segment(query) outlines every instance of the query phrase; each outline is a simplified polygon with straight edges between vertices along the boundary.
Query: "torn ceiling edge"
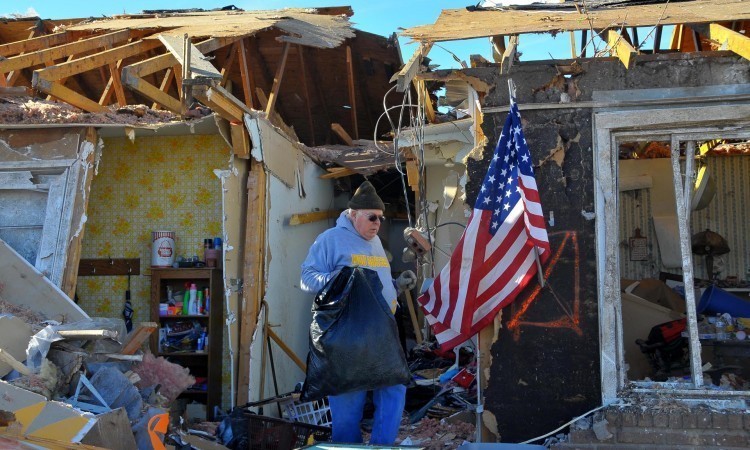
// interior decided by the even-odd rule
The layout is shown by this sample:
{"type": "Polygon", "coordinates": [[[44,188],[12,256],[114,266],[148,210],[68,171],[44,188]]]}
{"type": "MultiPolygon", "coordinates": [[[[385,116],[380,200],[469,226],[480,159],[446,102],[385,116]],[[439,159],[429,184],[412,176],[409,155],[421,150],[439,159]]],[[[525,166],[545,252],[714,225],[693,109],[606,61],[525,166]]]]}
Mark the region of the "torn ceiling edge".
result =
{"type": "Polygon", "coordinates": [[[276,28],[287,34],[277,40],[320,48],[333,48],[339,46],[347,39],[354,38],[355,34],[346,15],[334,15],[316,14],[310,9],[285,9],[274,11],[231,11],[186,13],[163,16],[116,18],[99,20],[85,24],[68,27],[69,31],[114,31],[127,29],[132,30],[158,30],[161,34],[181,37],[187,34],[194,38],[209,37],[246,37],[271,28],[276,28]]]}
{"type": "MultiPolygon", "coordinates": [[[[376,143],[368,140],[353,140],[354,146],[336,145],[309,147],[290,136],[277,126],[272,123],[264,112],[252,110],[251,114],[245,114],[245,124],[253,142],[252,157],[263,164],[270,172],[290,187],[294,186],[291,169],[295,166],[289,163],[289,159],[278,158],[275,154],[264,151],[269,142],[268,137],[275,140],[277,135],[287,141],[289,145],[321,167],[326,163],[332,163],[352,170],[365,176],[371,175],[379,171],[395,168],[393,149],[393,143],[388,141],[376,143]],[[273,136],[268,135],[268,130],[276,131],[273,136]]],[[[301,169],[299,157],[297,167],[301,169]]],[[[402,151],[402,158],[405,160],[406,156],[402,151]]]]}
{"type": "MultiPolygon", "coordinates": [[[[395,168],[395,157],[393,143],[380,141],[357,140],[353,141],[354,146],[336,145],[306,147],[304,151],[316,161],[333,163],[352,170],[364,176],[368,176],[380,171],[387,170],[395,168]]],[[[402,163],[407,158],[402,150],[401,155],[402,163]]]]}
{"type": "Polygon", "coordinates": [[[60,128],[85,128],[92,127],[97,129],[100,137],[108,138],[121,137],[138,137],[169,136],[190,135],[188,134],[202,135],[219,134],[219,127],[216,122],[221,119],[216,113],[202,118],[187,122],[187,121],[148,125],[86,123],[55,123],[33,124],[0,124],[0,129],[37,129],[60,128]]]}
{"type": "Polygon", "coordinates": [[[409,37],[416,41],[431,42],[460,40],[501,35],[510,35],[528,33],[556,33],[561,31],[618,28],[625,25],[629,27],[682,24],[696,24],[742,20],[750,20],[750,9],[746,0],[695,0],[675,3],[660,3],[591,10],[584,15],[575,11],[567,12],[556,10],[507,10],[503,11],[491,10],[470,11],[463,9],[443,10],[434,24],[418,26],[406,29],[401,34],[409,37]]]}
{"type": "Polygon", "coordinates": [[[416,130],[412,128],[407,128],[401,131],[399,135],[399,142],[404,147],[413,147],[417,146],[421,143],[426,144],[431,144],[455,141],[473,145],[474,139],[471,128],[474,124],[474,119],[469,117],[452,121],[428,125],[424,127],[423,134],[423,139],[418,139],[416,130]]]}

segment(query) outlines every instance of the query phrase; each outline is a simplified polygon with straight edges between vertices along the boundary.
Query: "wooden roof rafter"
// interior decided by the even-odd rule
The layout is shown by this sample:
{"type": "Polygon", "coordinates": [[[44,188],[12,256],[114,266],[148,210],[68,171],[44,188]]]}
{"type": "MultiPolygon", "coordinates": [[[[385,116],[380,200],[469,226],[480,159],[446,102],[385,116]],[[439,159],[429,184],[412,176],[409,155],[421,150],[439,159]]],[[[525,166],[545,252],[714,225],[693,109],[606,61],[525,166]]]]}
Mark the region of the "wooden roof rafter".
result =
{"type": "Polygon", "coordinates": [[[148,50],[162,45],[158,40],[150,39],[143,39],[84,57],[79,58],[60,64],[41,69],[35,70],[32,81],[32,87],[62,100],[88,112],[102,112],[107,111],[105,107],[83,95],[64,86],[60,83],[62,79],[117,62],[119,60],[138,55],[148,50]]]}

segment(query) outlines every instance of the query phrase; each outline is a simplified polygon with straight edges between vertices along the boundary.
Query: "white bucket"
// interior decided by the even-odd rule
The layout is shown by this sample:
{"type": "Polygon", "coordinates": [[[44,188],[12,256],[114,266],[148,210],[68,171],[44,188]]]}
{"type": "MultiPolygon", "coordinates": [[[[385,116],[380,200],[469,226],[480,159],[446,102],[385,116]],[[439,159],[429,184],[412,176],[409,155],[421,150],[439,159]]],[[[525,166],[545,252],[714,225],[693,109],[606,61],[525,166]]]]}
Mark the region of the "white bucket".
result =
{"type": "Polygon", "coordinates": [[[175,231],[152,231],[152,267],[171,267],[175,259],[175,231]]]}

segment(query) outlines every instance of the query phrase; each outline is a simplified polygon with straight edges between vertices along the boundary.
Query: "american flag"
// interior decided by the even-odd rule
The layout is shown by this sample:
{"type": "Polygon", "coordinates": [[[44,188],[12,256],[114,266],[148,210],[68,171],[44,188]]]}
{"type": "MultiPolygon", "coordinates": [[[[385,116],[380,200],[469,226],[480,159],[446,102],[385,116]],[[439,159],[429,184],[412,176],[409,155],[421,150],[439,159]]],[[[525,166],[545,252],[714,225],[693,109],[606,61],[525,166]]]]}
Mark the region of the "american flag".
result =
{"type": "Polygon", "coordinates": [[[493,320],[499,310],[512,302],[537,272],[536,257],[537,250],[542,263],[550,256],[550,247],[528,147],[522,131],[520,114],[515,99],[511,97],[511,107],[468,224],[449,260],[428,290],[418,299],[442,349],[446,351],[467,340],[493,320]]]}

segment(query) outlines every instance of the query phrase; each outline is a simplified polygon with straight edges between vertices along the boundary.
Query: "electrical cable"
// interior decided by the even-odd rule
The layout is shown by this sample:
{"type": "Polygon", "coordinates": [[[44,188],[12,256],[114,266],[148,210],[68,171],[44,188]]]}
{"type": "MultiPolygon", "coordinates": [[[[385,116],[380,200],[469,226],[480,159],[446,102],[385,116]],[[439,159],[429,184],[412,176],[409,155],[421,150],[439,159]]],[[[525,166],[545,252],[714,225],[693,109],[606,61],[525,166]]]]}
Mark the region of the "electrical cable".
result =
{"type": "MultiPolygon", "coordinates": [[[[556,429],[544,435],[533,438],[520,443],[518,444],[527,444],[539,440],[543,439],[550,436],[554,434],[577,421],[593,413],[606,407],[612,405],[602,405],[581,415],[562,425],[556,429]]],[[[621,406],[630,406],[625,404],[624,404],[621,406]]]]}

